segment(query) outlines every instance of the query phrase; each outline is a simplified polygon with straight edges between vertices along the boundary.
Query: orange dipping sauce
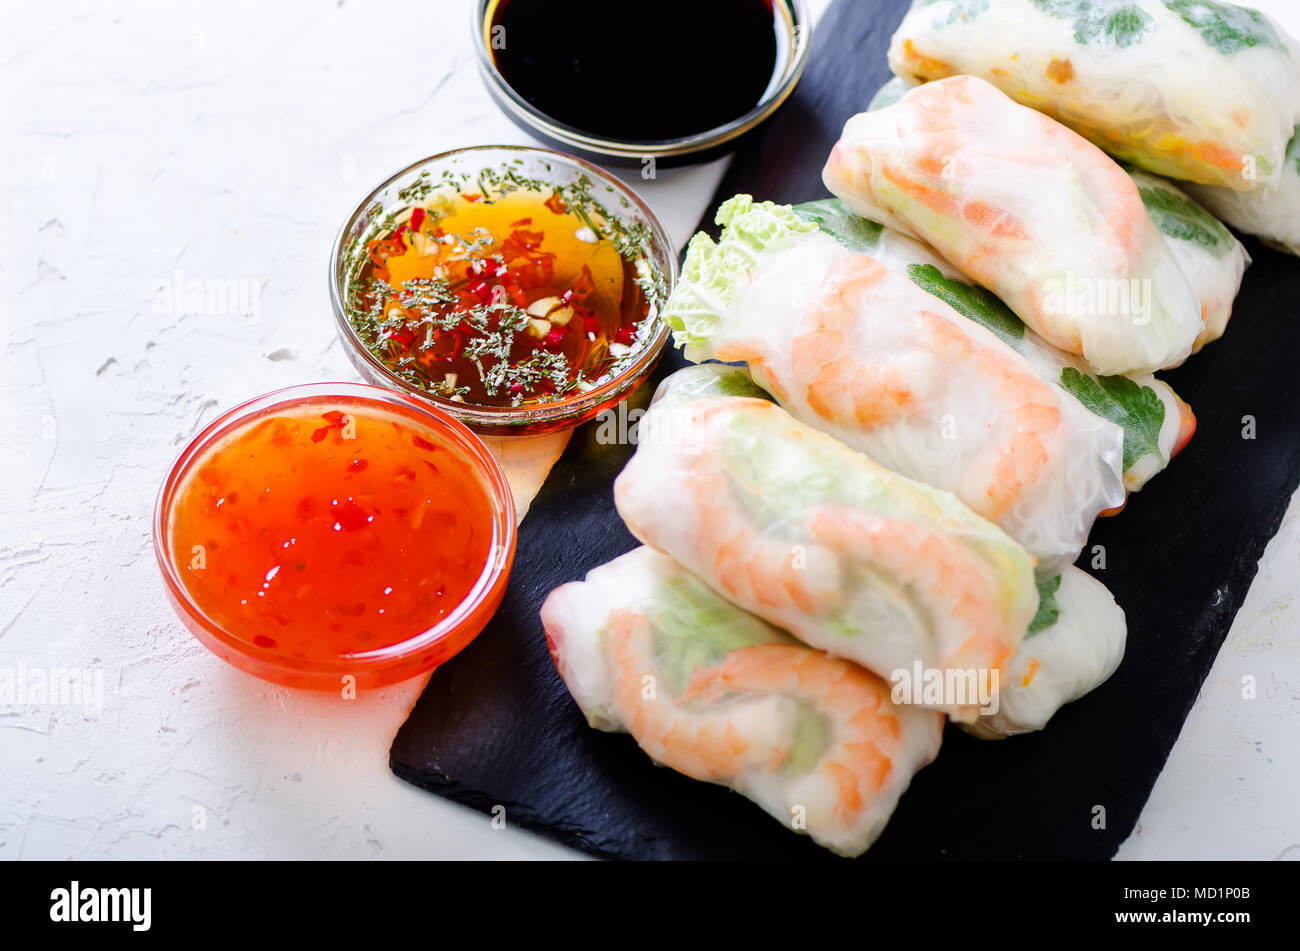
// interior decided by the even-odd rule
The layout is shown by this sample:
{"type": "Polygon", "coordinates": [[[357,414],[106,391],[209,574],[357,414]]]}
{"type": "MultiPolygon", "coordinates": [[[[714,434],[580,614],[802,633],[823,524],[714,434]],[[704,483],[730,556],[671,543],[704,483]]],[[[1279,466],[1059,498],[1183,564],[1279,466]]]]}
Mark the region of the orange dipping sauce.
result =
{"type": "MultiPolygon", "coordinates": [[[[395,411],[380,403],[319,401],[276,407],[233,426],[194,457],[171,493],[166,522],[171,565],[189,603],[237,652],[273,656],[291,669],[361,673],[367,658],[403,654],[403,646],[452,619],[489,584],[513,550],[513,514],[510,510],[509,553],[503,543],[501,503],[477,460],[448,435],[411,417],[416,410],[395,411]]],[[[486,612],[474,620],[484,622],[500,598],[504,575],[486,612]]],[[[337,687],[339,676],[327,676],[305,686],[337,687]]],[[[403,678],[358,677],[369,684],[403,678]]]]}

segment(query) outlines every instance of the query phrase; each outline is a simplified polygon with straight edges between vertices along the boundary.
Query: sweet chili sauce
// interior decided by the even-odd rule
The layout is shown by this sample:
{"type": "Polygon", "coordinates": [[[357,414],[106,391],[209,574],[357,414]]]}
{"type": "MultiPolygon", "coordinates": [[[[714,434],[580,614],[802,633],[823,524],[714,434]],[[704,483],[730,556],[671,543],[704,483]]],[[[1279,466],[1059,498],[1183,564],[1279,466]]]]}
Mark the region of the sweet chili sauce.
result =
{"type": "Polygon", "coordinates": [[[169,525],[176,568],[193,602],[220,628],[248,644],[302,660],[336,660],[400,643],[434,626],[467,598],[493,556],[493,503],[483,482],[459,452],[430,431],[377,409],[302,406],[254,421],[225,438],[199,461],[177,492],[169,525]]]}
{"type": "Polygon", "coordinates": [[[650,308],[633,262],[621,255],[615,241],[598,235],[583,216],[568,206],[559,192],[520,189],[488,198],[480,191],[440,193],[404,213],[392,229],[367,242],[365,261],[353,285],[358,289],[350,319],[363,344],[395,373],[432,394],[476,405],[515,406],[556,400],[608,380],[619,360],[631,352],[650,308]]]}

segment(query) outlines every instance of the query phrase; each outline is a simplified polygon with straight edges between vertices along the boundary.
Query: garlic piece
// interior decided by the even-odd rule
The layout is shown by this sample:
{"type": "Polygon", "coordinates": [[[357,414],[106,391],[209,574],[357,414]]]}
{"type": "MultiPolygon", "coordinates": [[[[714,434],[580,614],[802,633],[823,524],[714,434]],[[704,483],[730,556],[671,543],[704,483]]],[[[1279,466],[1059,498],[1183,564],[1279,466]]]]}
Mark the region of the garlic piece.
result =
{"type": "Polygon", "coordinates": [[[550,312],[558,307],[561,303],[561,299],[556,296],[551,296],[536,300],[527,307],[527,313],[535,317],[546,317],[550,312]]]}

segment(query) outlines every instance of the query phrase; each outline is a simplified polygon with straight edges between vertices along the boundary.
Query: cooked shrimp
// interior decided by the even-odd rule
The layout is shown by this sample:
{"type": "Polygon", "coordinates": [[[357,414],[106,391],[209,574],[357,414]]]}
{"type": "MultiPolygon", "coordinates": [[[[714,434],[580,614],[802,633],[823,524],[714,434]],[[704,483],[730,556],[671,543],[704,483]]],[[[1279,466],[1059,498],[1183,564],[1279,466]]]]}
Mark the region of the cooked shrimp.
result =
{"type": "Polygon", "coordinates": [[[858,213],[928,242],[947,260],[1003,299],[1023,321],[1058,348],[1083,356],[1097,373],[1112,374],[1174,366],[1184,360],[1204,328],[1201,306],[1148,213],[1136,184],[1122,167],[1082,136],[1051,118],[1017,104],[981,78],[956,76],[914,88],[895,104],[850,118],[822,173],[827,187],[858,213]]]}
{"type": "MultiPolygon", "coordinates": [[[[707,452],[683,456],[686,467],[684,491],[689,492],[700,523],[692,536],[699,544],[707,546],[718,586],[734,600],[779,610],[791,609],[812,614],[826,613],[838,600],[840,591],[838,567],[834,559],[809,546],[797,546],[763,531],[761,526],[736,508],[726,473],[717,466],[716,459],[707,452]]],[[[651,526],[641,521],[641,500],[632,500],[616,481],[615,490],[616,504],[632,532],[642,538],[651,536],[651,526]]],[[[691,406],[685,428],[709,426],[712,415],[728,412],[723,401],[705,401],[691,406]]],[[[782,415],[775,406],[760,400],[751,400],[753,411],[782,415]]],[[[646,515],[654,518],[653,506],[646,515]]]]}
{"type": "Polygon", "coordinates": [[[793,701],[781,696],[756,697],[741,703],[696,710],[680,705],[660,681],[651,628],[644,615],[617,609],[610,614],[605,633],[607,655],[612,666],[611,705],[625,727],[650,757],[695,779],[723,782],[751,769],[774,771],[787,756],[793,742],[793,701]]]}
{"type": "Polygon", "coordinates": [[[805,805],[809,828],[832,829],[838,833],[859,826],[877,804],[894,771],[903,740],[899,709],[892,704],[887,684],[854,664],[796,645],[766,644],[737,649],[728,654],[720,664],[696,670],[682,697],[682,703],[703,702],[714,708],[729,695],[773,694],[800,699],[821,713],[830,732],[824,749],[813,767],[798,777],[784,790],[787,802],[805,805]]]}
{"type": "Polygon", "coordinates": [[[854,254],[837,263],[805,315],[802,332],[791,344],[791,365],[797,378],[805,380],[808,405],[823,418],[835,424],[871,428],[889,426],[905,416],[921,413],[926,406],[916,396],[929,385],[921,378],[941,379],[959,374],[990,390],[1000,412],[994,427],[963,460],[959,485],[945,485],[978,513],[994,521],[1011,509],[1045,472],[1051,459],[1061,451],[1066,439],[1059,403],[1060,393],[1037,377],[1027,363],[992,339],[983,345],[966,331],[964,319],[923,309],[912,314],[920,338],[912,348],[924,357],[903,365],[856,356],[852,344],[860,314],[892,305],[884,297],[891,272],[869,257],[854,254]]]}
{"type": "Polygon", "coordinates": [[[836,506],[824,506],[812,518],[812,533],[826,544],[849,553],[913,592],[929,620],[938,667],[976,671],[986,680],[981,686],[989,688],[988,672],[1001,669],[1018,647],[1023,631],[1012,632],[1008,627],[997,587],[950,535],[937,532],[906,519],[884,517],[873,513],[836,506]]]}

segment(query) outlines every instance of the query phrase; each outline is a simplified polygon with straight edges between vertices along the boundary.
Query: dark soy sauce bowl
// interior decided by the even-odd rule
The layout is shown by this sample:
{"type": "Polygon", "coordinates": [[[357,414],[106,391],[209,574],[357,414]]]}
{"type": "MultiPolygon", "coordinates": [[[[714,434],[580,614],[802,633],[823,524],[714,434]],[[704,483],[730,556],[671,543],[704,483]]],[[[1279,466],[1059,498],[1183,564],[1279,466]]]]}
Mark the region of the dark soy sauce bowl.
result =
{"type": "MultiPolygon", "coordinates": [[[[713,128],[676,138],[652,139],[625,139],[600,135],[561,121],[537,108],[506,81],[493,54],[493,28],[498,9],[511,0],[476,0],[473,16],[474,45],[481,75],[492,98],[516,125],[552,147],[604,165],[631,167],[644,166],[650,163],[667,168],[710,161],[736,149],[745,137],[773,115],[791,95],[806,66],[811,37],[811,22],[804,0],[771,0],[777,47],[774,73],[760,101],[749,110],[713,128]]],[[[611,32],[621,28],[621,20],[611,24],[611,32]]],[[[700,93],[707,96],[708,85],[701,85],[700,93]]]]}

